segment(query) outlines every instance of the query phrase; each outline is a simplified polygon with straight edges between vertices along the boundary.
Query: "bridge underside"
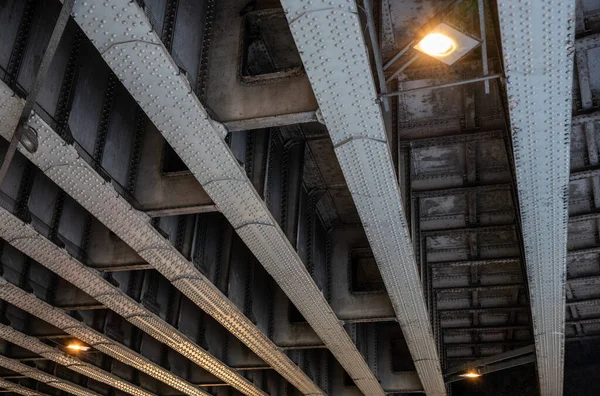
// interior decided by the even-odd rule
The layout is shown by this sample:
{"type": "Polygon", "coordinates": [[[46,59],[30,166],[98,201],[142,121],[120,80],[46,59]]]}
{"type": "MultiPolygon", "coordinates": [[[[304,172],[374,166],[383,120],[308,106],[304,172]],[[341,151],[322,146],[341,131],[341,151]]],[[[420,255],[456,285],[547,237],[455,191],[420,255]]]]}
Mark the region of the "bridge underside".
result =
{"type": "Polygon", "coordinates": [[[0,187],[0,390],[9,395],[342,395],[598,395],[600,391],[600,274],[600,0],[549,1],[531,6],[516,0],[334,0],[326,2],[302,0],[0,0],[0,158],[11,162],[0,187]],[[453,61],[436,59],[414,48],[421,38],[444,25],[472,46],[453,61]],[[9,146],[15,135],[20,140],[13,158],[9,146]],[[482,375],[475,380],[464,377],[468,371],[482,375]],[[43,77],[45,59],[52,60],[43,77]]]}

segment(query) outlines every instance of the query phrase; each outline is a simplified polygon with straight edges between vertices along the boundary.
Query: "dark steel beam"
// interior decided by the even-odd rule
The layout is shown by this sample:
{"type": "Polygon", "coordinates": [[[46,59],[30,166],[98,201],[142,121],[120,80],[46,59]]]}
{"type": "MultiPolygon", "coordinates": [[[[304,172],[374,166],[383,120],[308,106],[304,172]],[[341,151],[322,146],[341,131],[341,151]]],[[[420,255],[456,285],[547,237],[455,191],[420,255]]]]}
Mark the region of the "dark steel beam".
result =
{"type": "Polygon", "coordinates": [[[486,185],[452,188],[448,189],[425,190],[412,191],[413,198],[425,198],[442,197],[450,195],[459,195],[473,193],[482,193],[500,191],[510,191],[512,188],[511,184],[507,183],[502,184],[486,185]]]}
{"type": "Polygon", "coordinates": [[[494,139],[503,139],[506,131],[500,130],[496,130],[494,131],[489,131],[469,134],[465,134],[428,138],[407,140],[403,140],[400,142],[400,146],[414,149],[417,148],[431,147],[449,145],[460,143],[483,141],[488,141],[494,139]]]}
{"type": "Polygon", "coordinates": [[[520,348],[483,358],[475,360],[471,362],[461,365],[449,368],[448,368],[444,374],[446,376],[468,370],[485,366],[502,361],[516,358],[521,356],[535,353],[535,348],[533,344],[520,348]]]}
{"type": "Polygon", "coordinates": [[[477,348],[496,347],[520,347],[530,345],[532,341],[501,341],[495,342],[479,342],[457,343],[447,343],[449,342],[444,343],[444,348],[461,348],[459,349],[468,348],[474,348],[479,347],[477,348]]]}
{"type": "Polygon", "coordinates": [[[512,330],[530,330],[530,325],[513,325],[511,326],[492,326],[476,327],[472,327],[442,328],[441,331],[445,334],[458,333],[481,332],[496,332],[512,330]]]}
{"type": "MultiPolygon", "coordinates": [[[[534,353],[522,356],[512,359],[492,364],[482,367],[477,370],[478,374],[483,375],[498,371],[504,370],[510,368],[518,366],[535,362],[537,360],[534,353]]],[[[455,374],[457,375],[452,375],[446,378],[446,383],[456,382],[457,381],[467,379],[459,374],[455,374]]]]}
{"type": "Polygon", "coordinates": [[[528,306],[520,306],[499,307],[477,308],[469,308],[447,309],[437,309],[437,312],[442,316],[447,316],[478,313],[479,314],[488,314],[509,313],[517,311],[527,312],[528,306]]]}
{"type": "Polygon", "coordinates": [[[442,287],[433,287],[434,292],[439,293],[458,293],[480,291],[504,290],[520,289],[526,287],[521,283],[516,284],[494,285],[467,286],[463,287],[448,287],[450,288],[442,287]]]}
{"type": "Polygon", "coordinates": [[[7,173],[18,146],[24,136],[30,143],[24,144],[28,151],[33,152],[37,149],[37,137],[31,129],[27,129],[27,123],[36,102],[37,97],[45,81],[53,59],[56,52],[72,11],[75,0],[64,0],[62,7],[48,44],[40,63],[33,86],[28,94],[18,122],[11,138],[9,146],[4,156],[2,164],[0,168],[0,184],[2,183],[7,173]]]}
{"type": "Polygon", "coordinates": [[[516,258],[506,258],[504,259],[496,259],[474,260],[463,261],[441,262],[436,262],[428,263],[428,266],[435,268],[454,268],[459,267],[482,266],[502,266],[514,264],[520,264],[520,259],[516,258]]]}

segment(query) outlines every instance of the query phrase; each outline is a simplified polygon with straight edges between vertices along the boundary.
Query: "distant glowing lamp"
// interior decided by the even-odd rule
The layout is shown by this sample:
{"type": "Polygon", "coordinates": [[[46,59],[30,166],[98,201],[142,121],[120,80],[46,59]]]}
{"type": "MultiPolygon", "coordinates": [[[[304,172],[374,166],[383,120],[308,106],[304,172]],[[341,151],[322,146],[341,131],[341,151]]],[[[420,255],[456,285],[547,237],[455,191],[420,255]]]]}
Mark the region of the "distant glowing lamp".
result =
{"type": "Polygon", "coordinates": [[[467,378],[472,378],[470,379],[481,377],[481,375],[479,372],[475,371],[468,371],[468,372],[461,374],[460,373],[460,377],[467,378]]]}
{"type": "Polygon", "coordinates": [[[480,45],[480,41],[445,23],[440,23],[419,41],[413,48],[448,65],[452,65],[465,56],[480,45]]]}
{"type": "Polygon", "coordinates": [[[67,344],[67,348],[75,352],[84,352],[90,350],[90,347],[76,343],[72,343],[68,345],[67,344]]]}
{"type": "Polygon", "coordinates": [[[428,55],[436,57],[443,57],[449,55],[456,50],[456,45],[454,41],[449,37],[443,34],[437,33],[430,33],[421,40],[418,45],[423,52],[428,55]]]}

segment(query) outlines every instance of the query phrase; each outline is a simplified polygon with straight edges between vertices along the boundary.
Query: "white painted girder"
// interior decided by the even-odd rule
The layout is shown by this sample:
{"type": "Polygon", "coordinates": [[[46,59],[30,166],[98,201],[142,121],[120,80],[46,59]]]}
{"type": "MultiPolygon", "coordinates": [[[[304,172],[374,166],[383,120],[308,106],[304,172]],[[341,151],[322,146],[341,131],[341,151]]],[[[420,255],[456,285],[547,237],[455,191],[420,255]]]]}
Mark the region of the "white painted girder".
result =
{"type": "MultiPolygon", "coordinates": [[[[131,247],[145,260],[165,276],[169,281],[203,310],[210,315],[303,393],[307,395],[318,395],[323,393],[305,373],[296,365],[264,334],[214,285],[168,241],[151,225],[149,216],[136,210],[79,155],[74,147],[69,145],[36,114],[33,114],[28,123],[37,131],[40,147],[34,155],[29,153],[20,146],[19,150],[62,189],[131,247]]],[[[0,81],[0,136],[9,140],[24,104],[4,83],[0,81]]]]}
{"type": "Polygon", "coordinates": [[[97,393],[83,387],[37,369],[22,363],[17,360],[11,359],[0,354],[0,366],[50,386],[77,396],[102,396],[97,393]]]}
{"type": "Polygon", "coordinates": [[[558,0],[535,1],[521,0],[504,0],[498,2],[499,19],[506,77],[511,132],[514,151],[516,176],[532,316],[541,396],[560,396],[563,392],[566,264],[567,242],[570,146],[575,12],[575,2],[558,0]]]}
{"type": "Polygon", "coordinates": [[[110,356],[123,363],[133,367],[187,395],[194,396],[210,396],[210,395],[187,381],[173,374],[169,371],[152,362],[141,355],[122,345],[115,342],[109,338],[70,316],[62,310],[55,308],[39,299],[32,294],[27,292],[8,282],[4,278],[0,278],[0,298],[24,311],[29,313],[73,336],[97,350],[110,356]]]}
{"type": "MultiPolygon", "coordinates": [[[[86,266],[69,255],[66,249],[60,248],[38,232],[30,225],[26,224],[5,209],[0,207],[0,237],[27,256],[44,266],[83,291],[139,328],[160,342],[167,345],[210,373],[245,394],[255,396],[266,396],[266,394],[237,372],[199,346],[178,330],[153,313],[130,297],[120,289],[103,278],[99,271],[86,266]]],[[[0,338],[2,333],[0,324],[0,338]]]]}
{"type": "Polygon", "coordinates": [[[0,324],[0,338],[10,342],[21,347],[90,378],[103,383],[127,393],[136,396],[153,396],[154,394],[145,390],[118,377],[111,373],[105,371],[98,367],[80,360],[42,342],[36,338],[29,336],[18,331],[9,326],[0,324]]]}
{"type": "Polygon", "coordinates": [[[49,395],[36,391],[32,390],[23,386],[17,384],[0,378],[0,388],[4,389],[11,392],[25,396],[47,396],[49,395]]]}
{"type": "MultiPolygon", "coordinates": [[[[32,294],[21,289],[0,277],[0,298],[26,312],[56,327],[91,346],[95,349],[160,381],[189,396],[210,396],[210,395],[182,378],[177,376],[128,348],[115,342],[109,338],[70,316],[62,310],[55,308],[39,299],[32,294]]],[[[135,393],[140,396],[144,393],[135,393]]]]}
{"type": "MultiPolygon", "coordinates": [[[[255,256],[276,281],[351,377],[362,392],[368,395],[383,395],[384,391],[310,275],[296,252],[256,191],[221,136],[218,126],[212,122],[192,90],[186,77],[182,75],[137,3],[126,0],[80,0],[75,4],[73,13],[75,20],[97,48],[113,71],[191,171],[255,256]]],[[[174,285],[204,309],[213,300],[204,296],[207,286],[187,260],[183,261],[171,246],[149,253],[147,261],[173,281],[174,285]],[[173,275],[174,266],[179,273],[173,275]],[[171,260],[167,266],[164,259],[171,260]]],[[[277,355],[263,338],[257,343],[246,335],[241,338],[232,326],[225,326],[305,394],[322,394],[321,390],[303,379],[289,375],[289,368],[282,369],[282,354],[277,355]]],[[[151,239],[147,232],[141,246],[147,245],[151,239]]],[[[214,298],[220,293],[214,286],[210,291],[214,298]]],[[[242,315],[236,323],[247,321],[242,315]]],[[[125,238],[120,237],[133,247],[137,248],[125,238]]]]}
{"type": "Polygon", "coordinates": [[[441,368],[410,236],[403,210],[400,191],[388,145],[383,117],[370,67],[369,59],[355,0],[281,0],[283,5],[290,27],[333,143],[335,152],[362,222],[420,379],[427,395],[446,395],[441,368]]]}

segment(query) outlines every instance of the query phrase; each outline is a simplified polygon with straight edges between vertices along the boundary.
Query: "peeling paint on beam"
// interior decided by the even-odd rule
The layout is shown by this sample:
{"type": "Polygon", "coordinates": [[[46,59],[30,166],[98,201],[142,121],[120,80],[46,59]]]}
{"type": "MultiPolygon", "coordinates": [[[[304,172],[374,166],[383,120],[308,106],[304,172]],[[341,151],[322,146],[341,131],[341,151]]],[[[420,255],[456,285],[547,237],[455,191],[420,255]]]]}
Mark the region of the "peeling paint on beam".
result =
{"type": "Polygon", "coordinates": [[[334,146],[334,150],[364,227],[387,291],[423,387],[427,395],[446,395],[439,356],[434,338],[411,240],[388,142],[382,111],[379,104],[357,6],[354,1],[336,0],[329,2],[325,8],[322,3],[308,0],[282,0],[283,7],[334,146]]]}
{"type": "Polygon", "coordinates": [[[565,326],[565,295],[567,244],[569,178],[569,166],[572,102],[573,51],[575,31],[575,1],[550,0],[539,2],[525,2],[518,0],[504,0],[497,3],[501,36],[501,42],[507,79],[506,85],[522,231],[530,298],[541,396],[561,396],[563,391],[565,326]]]}

